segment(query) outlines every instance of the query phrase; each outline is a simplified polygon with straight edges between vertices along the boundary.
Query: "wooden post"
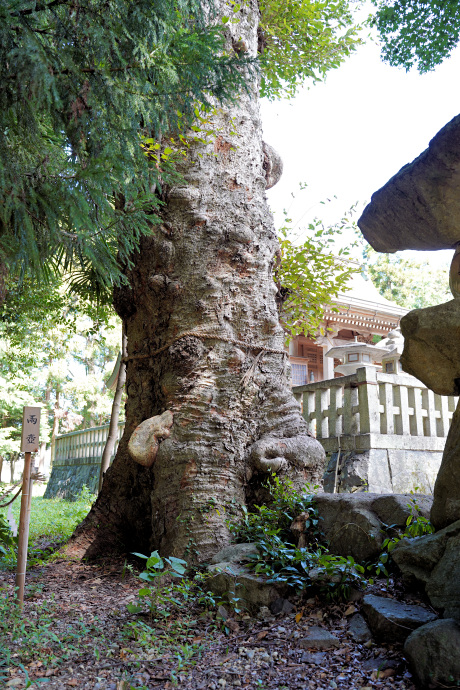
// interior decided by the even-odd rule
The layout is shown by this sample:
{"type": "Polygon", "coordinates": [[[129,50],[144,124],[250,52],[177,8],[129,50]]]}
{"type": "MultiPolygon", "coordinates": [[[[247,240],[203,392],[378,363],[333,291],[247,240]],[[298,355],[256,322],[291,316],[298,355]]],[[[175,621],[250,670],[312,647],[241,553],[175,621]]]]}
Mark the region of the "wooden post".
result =
{"type": "Polygon", "coordinates": [[[23,414],[22,434],[21,443],[21,450],[25,454],[19,527],[18,538],[18,550],[16,580],[15,583],[17,590],[17,599],[20,610],[22,610],[24,601],[25,577],[27,562],[28,541],[29,531],[32,486],[31,475],[31,452],[38,452],[39,446],[40,412],[42,408],[36,407],[24,407],[23,414]]]}
{"type": "Polygon", "coordinates": [[[15,584],[17,589],[17,598],[20,610],[22,610],[24,601],[25,575],[27,562],[28,542],[30,518],[30,504],[29,497],[31,493],[31,481],[30,477],[31,471],[31,453],[26,451],[24,466],[21,503],[18,537],[18,551],[16,580],[15,584]]]}

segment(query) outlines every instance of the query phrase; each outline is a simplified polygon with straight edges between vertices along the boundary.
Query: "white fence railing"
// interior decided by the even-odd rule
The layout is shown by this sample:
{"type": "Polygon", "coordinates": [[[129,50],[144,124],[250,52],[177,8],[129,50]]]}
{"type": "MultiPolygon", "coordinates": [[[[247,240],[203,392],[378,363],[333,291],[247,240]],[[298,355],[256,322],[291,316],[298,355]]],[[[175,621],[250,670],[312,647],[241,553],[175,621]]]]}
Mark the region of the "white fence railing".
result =
{"type": "MultiPolygon", "coordinates": [[[[104,448],[107,440],[109,428],[109,424],[90,428],[85,430],[72,432],[65,434],[56,437],[55,455],[53,463],[54,467],[60,466],[79,465],[96,465],[100,464],[104,448]]],[[[119,422],[118,427],[117,438],[111,460],[112,460],[115,454],[124,429],[124,422],[119,422]]]]}
{"type": "Polygon", "coordinates": [[[416,379],[410,376],[385,374],[370,368],[360,368],[355,374],[325,381],[294,387],[293,392],[302,407],[304,417],[311,431],[321,442],[327,452],[335,452],[339,446],[344,450],[364,450],[375,448],[442,451],[458,398],[436,395],[416,379]]]}

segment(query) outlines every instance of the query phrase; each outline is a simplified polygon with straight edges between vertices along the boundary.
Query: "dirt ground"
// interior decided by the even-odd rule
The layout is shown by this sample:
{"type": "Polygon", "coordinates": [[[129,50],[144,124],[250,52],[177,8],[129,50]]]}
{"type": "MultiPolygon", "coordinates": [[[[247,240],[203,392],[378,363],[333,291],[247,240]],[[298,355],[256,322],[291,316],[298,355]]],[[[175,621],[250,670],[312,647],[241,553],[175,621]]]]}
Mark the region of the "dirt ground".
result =
{"type": "MultiPolygon", "coordinates": [[[[216,615],[217,606],[208,611],[194,599],[171,606],[159,617],[129,613],[125,605],[136,602],[142,582],[122,561],[96,565],[62,560],[29,571],[27,575],[27,595],[23,619],[9,615],[5,598],[2,605],[3,626],[0,630],[0,687],[12,688],[43,687],[48,689],[75,688],[98,690],[138,690],[154,688],[182,688],[186,690],[226,690],[233,688],[280,690],[353,689],[416,690],[399,645],[369,642],[362,644],[355,643],[348,631],[350,616],[361,607],[359,603],[329,604],[313,599],[305,601],[292,599],[296,609],[288,615],[273,616],[266,610],[253,615],[245,613],[222,620],[229,613],[224,607],[216,615]],[[302,641],[311,626],[323,627],[340,639],[340,646],[326,651],[307,648],[302,641]]],[[[14,573],[0,573],[1,597],[13,591],[14,573]]],[[[399,584],[383,581],[384,594],[398,597],[401,593],[399,584]]]]}

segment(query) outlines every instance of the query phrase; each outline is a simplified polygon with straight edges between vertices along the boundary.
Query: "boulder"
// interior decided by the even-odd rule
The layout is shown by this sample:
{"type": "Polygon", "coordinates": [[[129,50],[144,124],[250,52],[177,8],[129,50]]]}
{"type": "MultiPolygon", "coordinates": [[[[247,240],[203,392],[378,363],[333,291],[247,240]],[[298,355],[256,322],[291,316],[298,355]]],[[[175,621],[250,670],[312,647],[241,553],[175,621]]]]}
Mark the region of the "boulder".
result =
{"type": "Polygon", "coordinates": [[[429,148],[410,164],[406,165],[379,190],[372,195],[371,201],[358,221],[358,225],[365,238],[379,252],[393,252],[405,249],[433,250],[450,248],[460,241],[460,196],[458,192],[460,188],[460,115],[457,115],[437,133],[435,137],[430,141],[429,148]]]}
{"type": "Polygon", "coordinates": [[[403,575],[406,582],[422,585],[433,607],[441,611],[445,617],[454,618],[460,620],[460,519],[458,521],[433,534],[413,539],[404,539],[395,548],[392,553],[393,558],[403,575]]]}
{"type": "Polygon", "coordinates": [[[275,615],[283,614],[286,615],[291,614],[295,610],[295,606],[288,600],[283,598],[279,598],[272,602],[269,608],[272,614],[275,615]]]}
{"type": "Polygon", "coordinates": [[[439,395],[459,395],[458,379],[460,379],[460,300],[454,299],[442,304],[412,311],[401,318],[401,330],[404,337],[404,350],[400,360],[403,370],[421,380],[429,388],[439,395]]]}
{"type": "Polygon", "coordinates": [[[422,688],[443,687],[456,687],[460,678],[460,624],[452,619],[441,619],[422,626],[410,634],[405,643],[404,648],[405,655],[409,662],[413,673],[422,688]]]}
{"type": "Polygon", "coordinates": [[[445,446],[441,464],[434,487],[434,498],[431,513],[431,520],[438,530],[460,519],[460,401],[453,416],[445,446]]]}
{"type": "Polygon", "coordinates": [[[266,578],[261,575],[255,575],[242,565],[237,563],[221,563],[208,566],[209,578],[206,585],[213,593],[226,599],[231,605],[233,600],[238,600],[238,604],[249,610],[254,610],[263,606],[268,607],[277,599],[283,597],[287,590],[286,586],[282,584],[278,585],[267,583],[266,578]]]}
{"type": "MultiPolygon", "coordinates": [[[[318,494],[315,498],[321,522],[321,528],[329,542],[331,551],[336,555],[351,556],[358,562],[371,561],[375,560],[381,552],[382,544],[387,535],[386,528],[390,525],[396,525],[403,529],[407,519],[411,514],[414,496],[410,495],[355,493],[353,494],[318,494]]],[[[431,497],[423,496],[417,496],[417,503],[423,516],[428,517],[431,504],[431,497]]]]}
{"type": "MultiPolygon", "coordinates": [[[[207,585],[211,591],[232,603],[232,599],[238,599],[240,604],[251,610],[262,607],[268,607],[278,600],[284,601],[283,596],[288,588],[282,584],[276,585],[267,583],[265,576],[252,574],[244,564],[250,561],[252,557],[258,554],[257,545],[252,543],[234,544],[225,547],[213,556],[208,567],[210,577],[207,581],[207,585]]],[[[285,603],[290,606],[289,602],[285,603]]]]}
{"type": "Polygon", "coordinates": [[[397,641],[402,642],[407,638],[411,631],[437,618],[435,614],[420,606],[402,603],[393,599],[368,594],[363,599],[362,608],[374,636],[379,639],[383,639],[389,642],[397,641]]]}

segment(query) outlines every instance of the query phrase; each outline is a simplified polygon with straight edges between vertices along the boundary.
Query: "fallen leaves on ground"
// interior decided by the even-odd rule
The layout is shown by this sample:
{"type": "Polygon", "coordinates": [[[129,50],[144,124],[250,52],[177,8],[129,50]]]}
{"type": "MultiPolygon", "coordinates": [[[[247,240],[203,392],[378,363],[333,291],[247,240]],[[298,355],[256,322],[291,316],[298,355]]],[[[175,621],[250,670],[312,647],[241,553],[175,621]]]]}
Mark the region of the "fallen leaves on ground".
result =
{"type": "MultiPolygon", "coordinates": [[[[141,581],[131,573],[126,573],[122,562],[108,565],[95,565],[65,560],[51,563],[28,573],[26,601],[24,611],[25,635],[22,642],[8,633],[0,643],[0,686],[22,690],[30,682],[50,690],[77,688],[84,690],[144,690],[180,688],[184,690],[229,690],[233,688],[275,690],[415,690],[402,655],[400,645],[377,644],[363,645],[354,642],[348,632],[349,617],[359,610],[359,604],[326,604],[315,599],[297,602],[297,608],[289,615],[271,616],[265,608],[264,614],[229,616],[225,622],[216,617],[216,610],[205,611],[191,600],[166,615],[153,618],[128,613],[125,604],[136,600],[141,581]],[[302,648],[299,643],[307,635],[308,627],[320,625],[340,639],[340,647],[322,652],[302,648]],[[41,624],[48,633],[41,639],[32,639],[33,633],[41,624]],[[379,659],[385,659],[385,670],[378,671],[379,659]]],[[[14,574],[5,574],[4,579],[11,596],[14,584],[14,574]]]]}

